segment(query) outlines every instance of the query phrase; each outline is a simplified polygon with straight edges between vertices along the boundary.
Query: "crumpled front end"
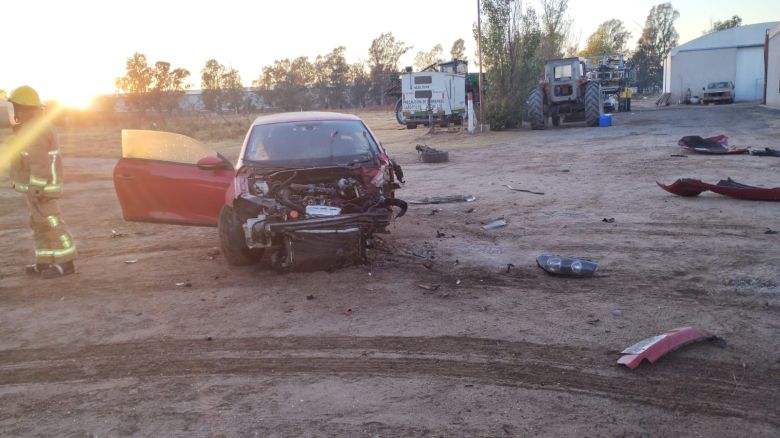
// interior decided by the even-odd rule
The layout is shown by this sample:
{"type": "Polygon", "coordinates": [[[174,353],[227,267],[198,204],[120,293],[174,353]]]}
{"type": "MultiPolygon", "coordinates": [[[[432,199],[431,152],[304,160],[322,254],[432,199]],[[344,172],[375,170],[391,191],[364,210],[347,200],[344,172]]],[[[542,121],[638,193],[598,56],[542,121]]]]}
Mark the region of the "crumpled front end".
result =
{"type": "Polygon", "coordinates": [[[384,233],[393,219],[403,216],[407,208],[406,203],[393,197],[394,186],[391,177],[377,186],[377,175],[372,172],[364,172],[363,168],[327,167],[320,168],[285,170],[268,174],[254,173],[248,176],[248,188],[233,203],[241,220],[247,248],[269,251],[272,264],[279,271],[306,271],[334,269],[364,262],[366,248],[371,245],[373,234],[384,233]]]}

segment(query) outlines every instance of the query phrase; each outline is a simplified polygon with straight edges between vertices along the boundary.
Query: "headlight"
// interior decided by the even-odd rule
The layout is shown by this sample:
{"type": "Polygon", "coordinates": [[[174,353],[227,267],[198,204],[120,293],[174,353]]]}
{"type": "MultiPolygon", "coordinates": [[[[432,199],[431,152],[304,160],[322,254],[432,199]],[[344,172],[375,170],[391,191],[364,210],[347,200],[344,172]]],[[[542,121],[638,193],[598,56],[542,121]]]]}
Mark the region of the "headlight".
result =
{"type": "Polygon", "coordinates": [[[547,272],[554,275],[570,276],[581,277],[590,276],[594,274],[598,268],[598,264],[593,261],[569,257],[564,257],[548,255],[542,255],[537,257],[537,262],[538,266],[547,272]]]}

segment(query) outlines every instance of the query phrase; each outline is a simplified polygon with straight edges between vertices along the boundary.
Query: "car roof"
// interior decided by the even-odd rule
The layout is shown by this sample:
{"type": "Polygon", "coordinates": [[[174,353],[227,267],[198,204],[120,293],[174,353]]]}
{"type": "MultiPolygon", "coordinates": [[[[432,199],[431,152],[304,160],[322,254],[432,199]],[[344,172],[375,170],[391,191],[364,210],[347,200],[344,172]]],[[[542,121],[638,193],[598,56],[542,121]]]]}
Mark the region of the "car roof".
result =
{"type": "Polygon", "coordinates": [[[281,113],[258,117],[251,126],[282,123],[318,121],[360,121],[361,119],[355,115],[332,112],[317,112],[312,111],[308,112],[293,112],[281,113]]]}

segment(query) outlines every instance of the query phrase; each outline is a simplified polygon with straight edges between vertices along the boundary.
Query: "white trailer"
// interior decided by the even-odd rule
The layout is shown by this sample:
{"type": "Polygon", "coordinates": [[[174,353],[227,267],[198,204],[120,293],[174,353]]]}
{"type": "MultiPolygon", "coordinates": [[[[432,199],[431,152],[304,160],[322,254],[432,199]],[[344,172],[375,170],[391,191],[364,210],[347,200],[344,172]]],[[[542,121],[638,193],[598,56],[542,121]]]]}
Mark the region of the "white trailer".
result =
{"type": "Polygon", "coordinates": [[[427,71],[429,72],[408,72],[403,74],[401,78],[401,114],[398,121],[403,120],[408,129],[414,129],[419,124],[428,125],[432,123],[447,127],[451,121],[457,125],[462,124],[466,110],[466,75],[456,73],[427,71]]]}

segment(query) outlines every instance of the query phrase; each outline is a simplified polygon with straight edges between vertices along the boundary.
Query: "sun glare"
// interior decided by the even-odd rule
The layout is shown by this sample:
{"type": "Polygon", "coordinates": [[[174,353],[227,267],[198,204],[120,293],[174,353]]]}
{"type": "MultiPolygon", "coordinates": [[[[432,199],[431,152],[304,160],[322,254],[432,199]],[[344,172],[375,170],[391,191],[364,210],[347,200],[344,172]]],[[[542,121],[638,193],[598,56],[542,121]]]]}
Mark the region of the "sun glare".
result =
{"type": "Polygon", "coordinates": [[[73,89],[71,90],[58,92],[51,96],[44,97],[44,99],[58,102],[62,107],[74,109],[88,109],[92,103],[95,97],[89,93],[86,93],[78,89],[73,89]]]}

